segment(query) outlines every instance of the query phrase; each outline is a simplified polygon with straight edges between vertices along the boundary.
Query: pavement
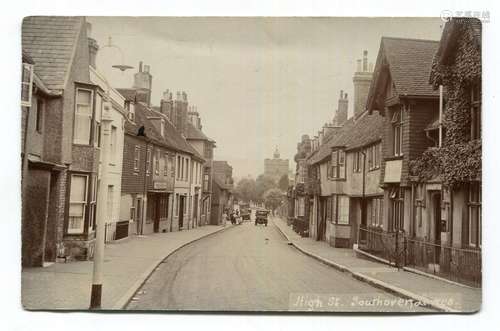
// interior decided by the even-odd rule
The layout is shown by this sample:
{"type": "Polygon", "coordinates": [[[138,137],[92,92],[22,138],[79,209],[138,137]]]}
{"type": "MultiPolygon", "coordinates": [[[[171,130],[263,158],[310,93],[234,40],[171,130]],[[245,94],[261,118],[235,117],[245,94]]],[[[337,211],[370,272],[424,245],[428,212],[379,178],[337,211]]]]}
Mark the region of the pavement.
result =
{"type": "Polygon", "coordinates": [[[419,301],[439,311],[448,312],[475,312],[481,309],[482,288],[474,288],[433,277],[415,273],[393,267],[383,263],[357,255],[353,249],[347,248],[334,248],[327,243],[309,238],[302,238],[287,225],[285,220],[276,217],[271,219],[291,244],[303,253],[343,272],[359,280],[401,297],[419,301]]]}
{"type": "MultiPolygon", "coordinates": [[[[180,248],[192,242],[232,227],[225,227],[208,225],[185,231],[153,234],[145,236],[133,236],[128,239],[106,245],[105,252],[102,304],[103,309],[122,309],[146,279],[165,258],[180,248]]],[[[51,310],[55,309],[74,310],[88,309],[89,305],[93,265],[93,261],[77,261],[79,262],[58,263],[42,268],[23,268],[22,273],[22,304],[25,309],[34,310],[51,310]]]]}
{"type": "Polygon", "coordinates": [[[136,293],[126,308],[132,310],[205,311],[272,312],[410,312],[414,313],[435,312],[432,308],[419,306],[385,291],[360,281],[343,272],[335,269],[303,254],[289,244],[272,221],[267,227],[263,225],[255,226],[253,222],[246,222],[241,225],[232,226],[231,230],[216,234],[182,248],[171,255],[156,269],[136,293]]]}

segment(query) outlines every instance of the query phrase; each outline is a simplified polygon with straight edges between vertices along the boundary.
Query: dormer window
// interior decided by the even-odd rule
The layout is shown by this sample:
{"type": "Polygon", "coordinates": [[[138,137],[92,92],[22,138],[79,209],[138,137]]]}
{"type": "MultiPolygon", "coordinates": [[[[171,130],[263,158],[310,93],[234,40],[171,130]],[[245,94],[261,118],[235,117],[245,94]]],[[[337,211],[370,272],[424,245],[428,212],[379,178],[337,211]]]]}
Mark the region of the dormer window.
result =
{"type": "Polygon", "coordinates": [[[129,120],[133,122],[135,121],[135,109],[134,104],[129,101],[126,101],[125,103],[125,107],[124,107],[128,115],[127,115],[129,120]]]}

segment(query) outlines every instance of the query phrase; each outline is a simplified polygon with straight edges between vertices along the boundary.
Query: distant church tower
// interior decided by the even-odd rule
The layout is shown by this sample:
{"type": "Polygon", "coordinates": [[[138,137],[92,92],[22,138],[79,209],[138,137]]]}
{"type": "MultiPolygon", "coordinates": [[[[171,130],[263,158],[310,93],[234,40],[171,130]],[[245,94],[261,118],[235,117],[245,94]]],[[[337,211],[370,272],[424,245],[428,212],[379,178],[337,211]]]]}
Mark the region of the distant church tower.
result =
{"type": "Polygon", "coordinates": [[[284,174],[288,176],[289,172],[289,159],[280,159],[280,153],[277,145],[273,154],[273,159],[264,159],[264,175],[271,178],[277,183],[284,174]]]}

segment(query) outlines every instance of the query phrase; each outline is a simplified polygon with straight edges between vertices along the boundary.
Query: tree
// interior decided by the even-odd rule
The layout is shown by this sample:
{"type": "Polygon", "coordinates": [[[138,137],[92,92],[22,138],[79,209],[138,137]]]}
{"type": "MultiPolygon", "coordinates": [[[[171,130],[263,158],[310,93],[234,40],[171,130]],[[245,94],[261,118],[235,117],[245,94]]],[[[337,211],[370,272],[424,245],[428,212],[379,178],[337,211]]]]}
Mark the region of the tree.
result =
{"type": "Polygon", "coordinates": [[[288,175],[284,174],[280,179],[278,183],[278,187],[283,191],[286,191],[288,189],[289,183],[288,175]]]}
{"type": "Polygon", "coordinates": [[[276,184],[274,180],[270,177],[264,175],[260,175],[256,180],[256,201],[259,202],[264,202],[264,193],[268,191],[268,190],[272,188],[276,188],[276,184]]]}
{"type": "Polygon", "coordinates": [[[234,194],[237,199],[247,202],[254,201],[257,199],[256,184],[255,180],[252,178],[243,178],[238,182],[234,191],[234,194]]]}
{"type": "Polygon", "coordinates": [[[277,188],[271,188],[264,193],[264,201],[266,208],[272,210],[274,215],[274,213],[275,209],[279,207],[282,203],[284,198],[284,192],[277,188]]]}

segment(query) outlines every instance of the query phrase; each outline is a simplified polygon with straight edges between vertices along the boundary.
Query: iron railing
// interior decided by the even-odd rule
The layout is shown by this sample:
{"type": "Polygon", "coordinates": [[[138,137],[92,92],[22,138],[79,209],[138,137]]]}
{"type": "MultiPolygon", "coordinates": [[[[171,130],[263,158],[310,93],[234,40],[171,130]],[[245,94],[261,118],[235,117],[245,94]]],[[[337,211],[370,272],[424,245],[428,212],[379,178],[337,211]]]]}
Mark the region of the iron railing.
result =
{"type": "Polygon", "coordinates": [[[388,261],[395,266],[400,267],[408,267],[472,286],[481,287],[481,250],[467,249],[459,248],[408,238],[404,231],[388,232],[377,229],[371,229],[360,227],[358,234],[358,246],[361,250],[388,261]]]}

